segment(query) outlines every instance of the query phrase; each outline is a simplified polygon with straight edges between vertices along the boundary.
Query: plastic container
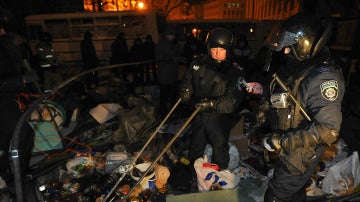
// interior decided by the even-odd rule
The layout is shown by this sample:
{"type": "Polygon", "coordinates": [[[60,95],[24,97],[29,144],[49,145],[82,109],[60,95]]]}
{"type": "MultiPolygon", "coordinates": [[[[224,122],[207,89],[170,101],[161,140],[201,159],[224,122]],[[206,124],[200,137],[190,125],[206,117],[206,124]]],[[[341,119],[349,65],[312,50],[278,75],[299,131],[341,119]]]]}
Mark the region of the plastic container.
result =
{"type": "MultiPolygon", "coordinates": [[[[151,170],[148,174],[148,175],[143,178],[143,180],[138,184],[141,185],[143,190],[149,189],[154,190],[155,188],[155,170],[151,170]]],[[[142,175],[148,168],[151,164],[149,161],[148,163],[144,163],[135,165],[135,168],[131,170],[130,175],[134,180],[139,181],[139,180],[142,175]],[[141,173],[139,176],[138,173],[133,170],[138,169],[141,173]]]]}

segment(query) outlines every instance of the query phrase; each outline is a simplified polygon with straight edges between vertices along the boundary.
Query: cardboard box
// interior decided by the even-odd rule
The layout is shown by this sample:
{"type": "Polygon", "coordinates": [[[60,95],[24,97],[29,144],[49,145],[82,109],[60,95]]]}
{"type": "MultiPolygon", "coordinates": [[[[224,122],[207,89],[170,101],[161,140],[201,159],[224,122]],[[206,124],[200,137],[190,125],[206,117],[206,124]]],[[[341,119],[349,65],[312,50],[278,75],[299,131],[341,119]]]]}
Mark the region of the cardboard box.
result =
{"type": "Polygon", "coordinates": [[[96,121],[100,123],[100,124],[105,122],[119,114],[122,109],[122,108],[119,104],[113,103],[103,103],[105,104],[100,104],[97,106],[91,109],[89,113],[96,121]]]}

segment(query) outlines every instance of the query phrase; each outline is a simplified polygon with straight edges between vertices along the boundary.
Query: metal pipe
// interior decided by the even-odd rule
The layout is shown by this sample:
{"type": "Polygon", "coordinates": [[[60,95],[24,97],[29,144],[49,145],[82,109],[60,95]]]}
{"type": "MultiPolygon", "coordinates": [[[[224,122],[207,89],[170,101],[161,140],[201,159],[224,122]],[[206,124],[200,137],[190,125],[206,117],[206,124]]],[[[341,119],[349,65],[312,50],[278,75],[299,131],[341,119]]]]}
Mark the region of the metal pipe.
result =
{"type": "Polygon", "coordinates": [[[118,180],[109,192],[104,199],[104,202],[106,202],[109,198],[110,196],[115,190],[120,183],[132,168],[134,168],[135,165],[138,159],[144,151],[146,147],[147,147],[157,134],[160,129],[168,119],[171,115],[173,112],[181,102],[181,98],[178,99],[178,100],[166,116],[160,124],[152,134],[148,140],[139,152],[138,154],[132,162],[131,164],[131,168],[127,169],[118,180]]]}
{"type": "Polygon", "coordinates": [[[154,168],[155,164],[159,161],[166,151],[167,151],[177,138],[183,131],[197,114],[200,111],[201,107],[196,107],[195,111],[191,114],[191,115],[185,122],[179,130],[173,137],[161,152],[157,157],[151,164],[143,174],[137,182],[125,196],[124,195],[123,201],[127,201],[126,200],[135,189],[149,172],[150,172],[150,170],[154,168]]]}

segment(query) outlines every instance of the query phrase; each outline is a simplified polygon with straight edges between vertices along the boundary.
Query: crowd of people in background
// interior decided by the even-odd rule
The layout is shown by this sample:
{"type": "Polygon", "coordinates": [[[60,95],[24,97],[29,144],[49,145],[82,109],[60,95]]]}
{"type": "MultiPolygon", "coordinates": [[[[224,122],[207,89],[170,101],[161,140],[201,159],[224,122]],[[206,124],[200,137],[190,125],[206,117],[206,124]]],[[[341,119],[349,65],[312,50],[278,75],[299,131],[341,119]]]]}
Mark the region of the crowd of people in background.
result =
{"type": "Polygon", "coordinates": [[[125,65],[120,68],[113,69],[114,73],[125,81],[129,81],[128,75],[132,75],[131,79],[137,84],[151,83],[155,84],[158,83],[157,70],[155,59],[155,44],[153,40],[151,35],[146,35],[144,43],[138,35],[133,41],[133,45],[129,48],[126,41],[126,37],[124,32],[120,32],[114,42],[111,45],[111,49],[110,64],[112,65],[128,63],[140,63],[130,66],[125,65]]]}
{"type": "Polygon", "coordinates": [[[175,103],[177,98],[179,74],[179,61],[181,50],[179,44],[175,41],[176,31],[174,27],[168,26],[165,30],[162,37],[158,43],[155,48],[155,56],[157,61],[158,69],[158,80],[160,88],[159,109],[160,116],[164,119],[168,112],[175,103]]]}
{"type": "MultiPolygon", "coordinates": [[[[124,64],[120,67],[111,69],[112,73],[126,82],[132,81],[135,85],[154,84],[159,84],[164,83],[164,78],[161,66],[164,61],[163,56],[156,56],[156,47],[164,41],[162,39],[156,44],[150,34],[146,35],[143,39],[138,34],[129,46],[127,40],[129,40],[124,32],[120,32],[111,44],[108,64],[113,65],[124,64]],[[126,65],[126,63],[134,63],[131,65],[126,65]]],[[[43,32],[37,45],[35,53],[28,53],[30,56],[31,67],[38,71],[40,88],[43,92],[51,90],[55,85],[63,80],[63,76],[59,71],[61,65],[57,57],[57,53],[52,46],[52,35],[48,32],[43,32]]],[[[187,33],[182,47],[177,38],[176,28],[173,27],[174,36],[171,40],[174,46],[179,46],[174,60],[181,65],[188,67],[193,59],[201,56],[207,53],[205,41],[207,31],[201,34],[202,38],[191,33],[187,33]]],[[[230,51],[234,61],[238,62],[250,74],[254,74],[251,72],[254,68],[250,61],[254,58],[255,54],[249,46],[247,38],[243,33],[238,34],[234,34],[236,40],[233,47],[230,51]]],[[[81,52],[81,62],[79,70],[84,71],[96,68],[100,65],[96,49],[93,42],[93,34],[90,30],[83,33],[83,39],[79,45],[81,52]]],[[[99,73],[95,71],[85,77],[85,84],[88,89],[92,89],[99,85],[99,73]]],[[[160,38],[166,39],[171,26],[167,26],[161,34],[160,38]]]]}
{"type": "MultiPolygon", "coordinates": [[[[86,71],[86,70],[90,70],[95,68],[99,66],[99,61],[97,57],[96,50],[92,39],[93,35],[90,31],[86,31],[84,34],[83,39],[80,44],[81,53],[82,59],[82,69],[86,71]]],[[[86,84],[87,88],[95,88],[99,83],[98,73],[99,72],[95,71],[90,74],[86,75],[86,84]]]]}

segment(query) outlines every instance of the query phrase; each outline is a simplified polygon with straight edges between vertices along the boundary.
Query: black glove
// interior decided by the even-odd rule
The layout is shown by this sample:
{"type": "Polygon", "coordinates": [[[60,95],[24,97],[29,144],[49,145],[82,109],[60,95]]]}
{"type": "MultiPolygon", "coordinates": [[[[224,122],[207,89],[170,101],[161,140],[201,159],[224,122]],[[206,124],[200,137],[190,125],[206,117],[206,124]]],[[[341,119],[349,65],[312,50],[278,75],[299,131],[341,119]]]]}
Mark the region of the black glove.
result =
{"type": "Polygon", "coordinates": [[[274,134],[270,136],[264,138],[262,142],[264,148],[269,151],[272,152],[279,152],[282,148],[281,143],[282,139],[280,135],[276,134],[274,134]]]}
{"type": "Polygon", "coordinates": [[[30,71],[26,71],[23,76],[23,79],[24,83],[33,83],[39,81],[39,77],[36,71],[32,70],[28,70],[30,71]]]}
{"type": "Polygon", "coordinates": [[[200,108],[200,110],[205,110],[213,107],[214,105],[213,101],[207,99],[203,99],[201,102],[197,103],[196,104],[197,109],[199,106],[200,108]]]}
{"type": "Polygon", "coordinates": [[[189,101],[191,96],[191,92],[190,89],[186,88],[182,89],[181,88],[180,95],[183,102],[189,101]]]}
{"type": "Polygon", "coordinates": [[[319,139],[316,136],[316,135],[310,132],[302,131],[300,131],[296,133],[289,133],[285,138],[284,136],[281,140],[281,146],[284,150],[291,151],[301,147],[307,149],[313,149],[317,147],[320,143],[319,139]]]}

